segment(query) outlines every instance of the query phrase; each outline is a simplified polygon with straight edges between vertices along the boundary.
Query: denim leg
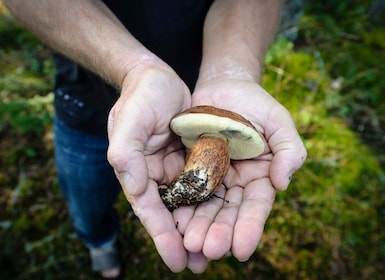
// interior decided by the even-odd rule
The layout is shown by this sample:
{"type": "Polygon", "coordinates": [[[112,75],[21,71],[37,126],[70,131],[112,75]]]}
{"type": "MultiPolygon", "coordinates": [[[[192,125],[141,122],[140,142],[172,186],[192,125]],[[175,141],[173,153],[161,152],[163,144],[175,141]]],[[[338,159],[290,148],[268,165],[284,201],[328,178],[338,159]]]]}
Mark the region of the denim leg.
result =
{"type": "Polygon", "coordinates": [[[55,160],[59,183],[61,189],[67,201],[69,212],[78,235],[89,248],[109,247],[114,243],[119,226],[119,221],[117,213],[114,206],[121,189],[113,171],[107,160],[106,153],[108,145],[108,139],[97,137],[74,130],[68,127],[59,120],[56,119],[54,128],[55,138],[55,160]]]}

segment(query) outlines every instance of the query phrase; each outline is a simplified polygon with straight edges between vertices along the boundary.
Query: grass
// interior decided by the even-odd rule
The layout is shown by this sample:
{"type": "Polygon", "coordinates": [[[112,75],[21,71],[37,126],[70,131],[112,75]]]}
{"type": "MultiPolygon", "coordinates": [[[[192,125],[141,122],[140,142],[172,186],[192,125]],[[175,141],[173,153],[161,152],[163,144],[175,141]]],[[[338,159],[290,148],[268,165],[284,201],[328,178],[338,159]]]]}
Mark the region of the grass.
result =
{"type": "MultiPolygon", "coordinates": [[[[132,213],[128,204],[121,195],[117,205],[122,221],[121,238],[127,273],[131,279],[150,279],[155,275],[160,279],[380,279],[385,272],[385,173],[384,129],[385,125],[385,101],[383,97],[385,65],[380,61],[385,61],[385,30],[381,23],[371,21],[368,15],[371,1],[325,1],[321,3],[311,1],[301,22],[299,36],[294,44],[283,39],[278,39],[268,53],[263,86],[291,111],[309,153],[308,160],[302,169],[296,173],[289,190],[279,193],[266,227],[264,235],[255,253],[247,263],[240,263],[229,256],[219,261],[211,262],[206,272],[198,276],[187,271],[174,275],[164,266],[146,232],[132,213]]],[[[51,125],[53,113],[51,88],[53,69],[49,51],[10,17],[0,3],[0,246],[0,279],[92,279],[96,277],[90,269],[87,251],[77,238],[70,222],[64,200],[58,188],[53,165],[53,149],[51,125]]]]}

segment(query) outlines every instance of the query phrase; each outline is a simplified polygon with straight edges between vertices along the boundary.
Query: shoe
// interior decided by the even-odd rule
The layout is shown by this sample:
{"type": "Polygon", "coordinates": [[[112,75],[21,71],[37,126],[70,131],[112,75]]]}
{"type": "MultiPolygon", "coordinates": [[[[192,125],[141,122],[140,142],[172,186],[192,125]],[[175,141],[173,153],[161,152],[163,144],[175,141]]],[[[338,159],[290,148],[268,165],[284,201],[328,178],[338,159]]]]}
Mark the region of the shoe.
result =
{"type": "Polygon", "coordinates": [[[105,249],[94,248],[90,249],[90,255],[92,263],[92,270],[99,272],[101,279],[123,279],[123,269],[119,252],[116,246],[113,247],[105,249]]]}

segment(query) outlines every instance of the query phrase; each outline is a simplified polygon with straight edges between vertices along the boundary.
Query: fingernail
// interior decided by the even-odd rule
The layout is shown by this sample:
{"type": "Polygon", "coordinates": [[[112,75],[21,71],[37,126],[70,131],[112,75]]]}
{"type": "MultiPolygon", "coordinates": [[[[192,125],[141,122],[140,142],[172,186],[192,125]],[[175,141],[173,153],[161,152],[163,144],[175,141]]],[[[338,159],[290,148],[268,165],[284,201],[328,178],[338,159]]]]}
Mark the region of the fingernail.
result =
{"type": "Polygon", "coordinates": [[[138,191],[138,186],[135,179],[130,173],[126,172],[122,174],[120,174],[119,178],[120,178],[119,180],[122,186],[125,190],[127,194],[132,195],[136,195],[138,191]]]}
{"type": "Polygon", "coordinates": [[[284,190],[286,190],[290,184],[292,179],[293,173],[294,172],[290,172],[287,177],[286,183],[283,189],[284,190]]]}

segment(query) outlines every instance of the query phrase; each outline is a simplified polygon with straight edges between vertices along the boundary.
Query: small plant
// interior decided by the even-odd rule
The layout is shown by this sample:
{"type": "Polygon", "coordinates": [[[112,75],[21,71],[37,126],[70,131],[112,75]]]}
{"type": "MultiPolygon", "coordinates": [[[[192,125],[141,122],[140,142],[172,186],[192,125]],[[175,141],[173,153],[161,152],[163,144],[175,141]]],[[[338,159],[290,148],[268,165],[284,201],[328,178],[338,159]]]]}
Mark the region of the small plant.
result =
{"type": "Polygon", "coordinates": [[[20,98],[16,100],[5,102],[0,105],[0,130],[2,130],[10,127],[14,133],[31,133],[38,136],[42,136],[44,130],[51,125],[53,117],[53,94],[51,93],[45,96],[41,96],[37,95],[29,99],[20,98]]]}

